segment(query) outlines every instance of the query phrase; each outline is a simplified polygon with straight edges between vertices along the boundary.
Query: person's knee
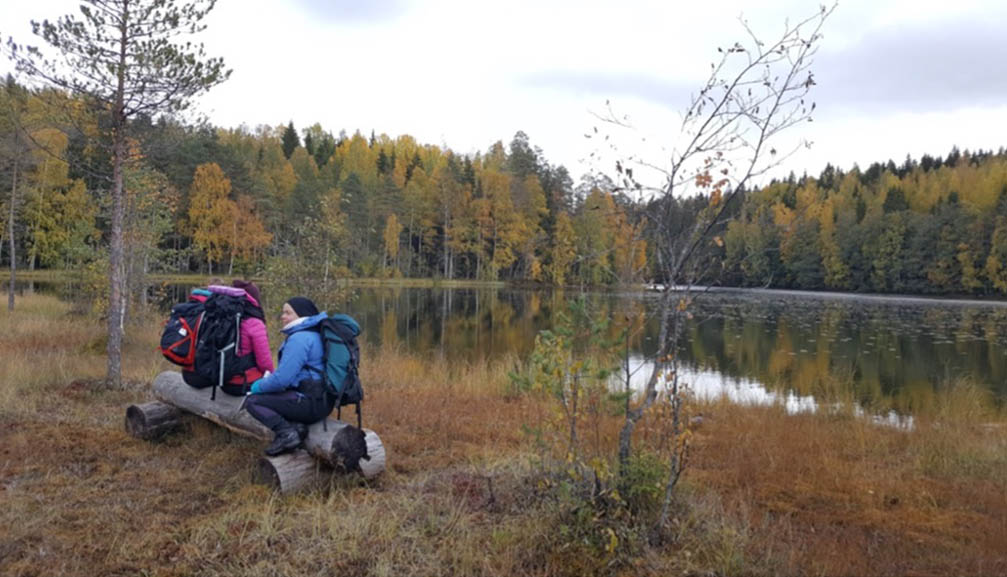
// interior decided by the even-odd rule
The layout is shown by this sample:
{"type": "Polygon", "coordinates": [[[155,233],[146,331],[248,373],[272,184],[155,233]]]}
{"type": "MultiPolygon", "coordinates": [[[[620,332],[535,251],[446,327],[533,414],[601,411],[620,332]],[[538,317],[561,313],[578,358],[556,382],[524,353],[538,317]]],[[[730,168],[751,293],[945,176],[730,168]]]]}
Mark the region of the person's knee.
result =
{"type": "Polygon", "coordinates": [[[258,395],[249,395],[245,402],[245,409],[254,416],[263,414],[263,409],[269,408],[262,401],[258,395]]]}

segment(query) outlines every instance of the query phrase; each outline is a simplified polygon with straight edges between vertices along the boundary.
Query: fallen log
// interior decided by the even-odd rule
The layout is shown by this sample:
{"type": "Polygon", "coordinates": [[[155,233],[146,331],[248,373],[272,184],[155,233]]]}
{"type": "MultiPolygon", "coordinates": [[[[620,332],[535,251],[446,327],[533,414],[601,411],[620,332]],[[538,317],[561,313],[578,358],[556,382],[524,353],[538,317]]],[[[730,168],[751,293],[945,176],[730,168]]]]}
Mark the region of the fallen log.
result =
{"type": "MultiPolygon", "coordinates": [[[[319,486],[324,478],[320,466],[320,462],[304,450],[299,449],[293,452],[273,457],[260,457],[254,476],[255,482],[267,485],[283,493],[294,492],[306,487],[319,486]]],[[[128,433],[137,438],[154,441],[183,428],[185,412],[172,405],[157,400],[137,405],[132,405],[127,408],[125,425],[128,433]]]]}
{"type": "MultiPolygon", "coordinates": [[[[373,478],[385,470],[385,450],[378,435],[369,429],[360,430],[353,426],[329,417],[323,427],[323,421],[311,425],[304,446],[306,453],[335,469],[346,472],[358,471],[367,478],[373,478]]],[[[180,372],[166,371],[156,377],[153,384],[154,395],[160,402],[199,416],[237,433],[263,440],[272,440],[273,432],[251,416],[243,407],[243,398],[229,396],[218,390],[215,400],[211,400],[211,389],[195,389],[184,383],[180,372]]],[[[134,405],[127,409],[127,429],[131,434],[142,427],[131,428],[129,414],[146,414],[162,410],[146,405],[134,405]]],[[[305,470],[303,457],[298,465],[293,464],[294,458],[287,458],[274,465],[278,470],[285,471],[305,470]]],[[[280,472],[279,476],[295,474],[280,472]]]]}

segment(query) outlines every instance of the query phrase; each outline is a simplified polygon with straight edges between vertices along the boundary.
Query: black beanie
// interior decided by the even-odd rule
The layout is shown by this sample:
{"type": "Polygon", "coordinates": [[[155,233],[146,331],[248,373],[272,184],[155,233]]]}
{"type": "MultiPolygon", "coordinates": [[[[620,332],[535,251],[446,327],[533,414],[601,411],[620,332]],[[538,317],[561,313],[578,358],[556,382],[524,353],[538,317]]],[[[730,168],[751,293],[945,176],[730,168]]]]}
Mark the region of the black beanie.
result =
{"type": "Polygon", "coordinates": [[[308,317],[313,316],[319,313],[318,309],[312,301],[305,297],[301,296],[297,296],[288,300],[287,303],[299,317],[308,317]]]}

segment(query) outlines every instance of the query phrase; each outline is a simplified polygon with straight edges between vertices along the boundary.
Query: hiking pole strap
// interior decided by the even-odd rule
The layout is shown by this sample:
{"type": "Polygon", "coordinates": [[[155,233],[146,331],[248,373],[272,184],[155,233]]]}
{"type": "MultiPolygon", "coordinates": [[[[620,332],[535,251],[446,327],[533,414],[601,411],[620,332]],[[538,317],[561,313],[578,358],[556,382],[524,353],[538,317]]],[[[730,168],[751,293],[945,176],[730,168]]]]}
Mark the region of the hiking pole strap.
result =
{"type": "Polygon", "coordinates": [[[218,386],[222,388],[224,381],[225,357],[228,350],[235,347],[234,342],[226,347],[218,350],[220,356],[219,363],[218,380],[214,383],[211,395],[211,400],[215,400],[216,389],[218,386]]]}
{"type": "Polygon", "coordinates": [[[218,380],[214,384],[211,399],[215,401],[215,394],[217,386],[222,387],[223,383],[224,368],[225,350],[221,349],[219,352],[219,361],[218,380]]]}

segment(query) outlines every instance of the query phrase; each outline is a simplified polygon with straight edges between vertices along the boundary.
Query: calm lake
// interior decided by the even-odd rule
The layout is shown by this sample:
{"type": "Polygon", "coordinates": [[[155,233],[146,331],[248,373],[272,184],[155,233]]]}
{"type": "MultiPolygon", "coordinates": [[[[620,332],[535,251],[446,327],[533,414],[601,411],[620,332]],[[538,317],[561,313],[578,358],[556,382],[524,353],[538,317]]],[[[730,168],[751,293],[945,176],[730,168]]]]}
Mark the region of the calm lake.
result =
{"type": "MultiPolygon", "coordinates": [[[[791,411],[816,410],[821,401],[851,400],[868,413],[898,423],[898,419],[930,404],[941,385],[963,376],[988,389],[1001,404],[1007,396],[1007,303],[834,295],[780,291],[727,291],[702,294],[693,305],[691,322],[678,352],[683,363],[682,379],[699,395],[726,395],[740,402],[783,402],[791,411]]],[[[359,320],[365,342],[459,362],[528,357],[539,330],[552,328],[556,314],[581,292],[519,289],[398,288],[349,287],[326,299],[304,290],[329,311],[347,312],[359,320]]],[[[630,364],[635,370],[634,381],[642,383],[648,377],[647,362],[656,348],[658,324],[654,314],[658,301],[657,292],[584,292],[590,312],[617,325],[632,324],[635,335],[630,344],[630,364]]],[[[262,287],[271,327],[278,326],[278,318],[272,315],[291,291],[262,287]]],[[[183,298],[190,286],[164,285],[153,291],[164,307],[183,298]]],[[[59,287],[35,284],[36,290],[57,291],[59,287]]]]}

